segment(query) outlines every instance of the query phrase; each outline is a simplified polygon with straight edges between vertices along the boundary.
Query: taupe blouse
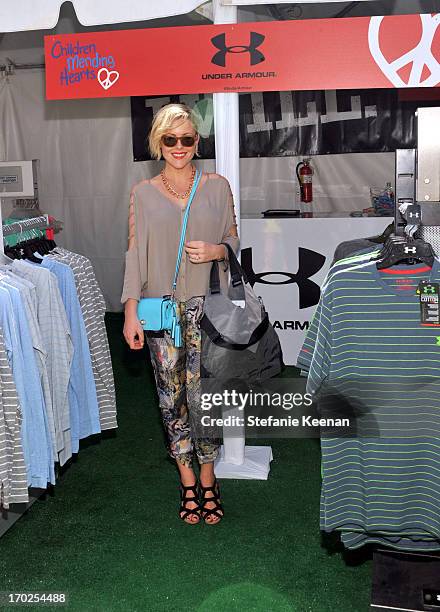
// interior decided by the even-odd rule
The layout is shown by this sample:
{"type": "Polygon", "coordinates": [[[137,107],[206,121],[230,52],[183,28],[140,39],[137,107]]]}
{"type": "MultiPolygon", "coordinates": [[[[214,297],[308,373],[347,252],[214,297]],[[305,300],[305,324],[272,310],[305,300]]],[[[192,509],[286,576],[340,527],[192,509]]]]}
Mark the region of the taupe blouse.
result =
{"type": "MultiPolygon", "coordinates": [[[[134,186],[131,193],[130,208],[135,215],[131,222],[131,231],[134,231],[134,245],[126,252],[124,285],[121,302],[125,303],[127,299],[132,298],[137,300],[141,297],[161,297],[171,293],[184,210],[178,203],[174,202],[146,180],[134,186]]],[[[217,244],[227,242],[236,253],[240,242],[236,235],[236,222],[232,194],[228,181],[222,176],[209,173],[204,183],[199,186],[192,202],[188,222],[185,242],[196,240],[217,244]]],[[[192,263],[184,250],[177,284],[176,297],[179,301],[185,301],[192,297],[206,295],[208,291],[211,263],[192,263]]],[[[222,287],[227,287],[227,265],[219,264],[222,287]]]]}

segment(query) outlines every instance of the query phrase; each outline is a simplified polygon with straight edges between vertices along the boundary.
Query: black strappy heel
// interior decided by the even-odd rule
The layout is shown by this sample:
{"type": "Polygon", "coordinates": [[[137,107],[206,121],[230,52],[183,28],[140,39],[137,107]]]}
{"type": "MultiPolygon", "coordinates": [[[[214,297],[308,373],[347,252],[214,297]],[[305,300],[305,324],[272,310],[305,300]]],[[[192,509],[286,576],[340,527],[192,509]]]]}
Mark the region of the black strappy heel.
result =
{"type": "Polygon", "coordinates": [[[197,482],[191,486],[185,486],[180,483],[180,492],[181,502],[179,512],[179,516],[182,520],[188,524],[196,524],[200,522],[200,517],[201,509],[199,501],[197,482]],[[196,516],[198,520],[196,521],[191,521],[185,520],[192,515],[196,516]],[[196,507],[192,508],[187,508],[187,503],[192,502],[196,504],[196,507]],[[189,492],[193,493],[195,497],[188,497],[189,492]]]}
{"type": "Polygon", "coordinates": [[[217,479],[215,479],[213,485],[210,487],[203,487],[200,483],[200,513],[206,524],[218,524],[225,514],[220,499],[220,488],[217,479]],[[211,516],[215,516],[220,520],[214,521],[207,521],[206,519],[211,516]],[[206,508],[207,503],[215,503],[214,507],[210,509],[206,508]],[[206,493],[212,493],[212,497],[206,497],[206,493]]]}

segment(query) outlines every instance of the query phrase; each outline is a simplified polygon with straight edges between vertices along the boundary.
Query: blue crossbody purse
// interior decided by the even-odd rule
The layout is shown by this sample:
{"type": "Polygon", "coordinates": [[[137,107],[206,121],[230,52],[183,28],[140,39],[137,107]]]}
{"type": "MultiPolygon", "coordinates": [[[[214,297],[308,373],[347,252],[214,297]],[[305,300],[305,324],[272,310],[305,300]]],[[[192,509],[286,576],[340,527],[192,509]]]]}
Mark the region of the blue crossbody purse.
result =
{"type": "Polygon", "coordinates": [[[183,220],[175,271],[171,295],[159,298],[141,298],[138,303],[137,314],[139,320],[144,330],[149,331],[165,331],[169,332],[175,347],[178,348],[182,347],[182,333],[180,319],[177,308],[177,304],[174,296],[176,289],[179,270],[183,253],[186,231],[191,204],[197,189],[201,176],[201,172],[197,169],[192,189],[185,210],[185,214],[183,220]]]}

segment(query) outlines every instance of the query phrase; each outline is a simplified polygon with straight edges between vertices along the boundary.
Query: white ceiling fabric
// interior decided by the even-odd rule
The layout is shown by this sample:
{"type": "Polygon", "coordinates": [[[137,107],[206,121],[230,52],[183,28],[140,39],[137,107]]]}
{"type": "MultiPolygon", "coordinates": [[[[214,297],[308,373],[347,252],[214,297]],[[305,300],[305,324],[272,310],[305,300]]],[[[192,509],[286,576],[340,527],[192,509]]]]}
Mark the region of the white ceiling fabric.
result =
{"type": "MultiPolygon", "coordinates": [[[[210,3],[206,0],[92,0],[71,0],[77,17],[80,23],[85,26],[91,26],[150,20],[186,14],[200,8],[200,13],[206,15],[210,13],[210,3]]],[[[61,6],[65,0],[1,0],[0,5],[0,32],[14,32],[30,30],[42,30],[53,29],[57,25],[61,6]]],[[[226,6],[236,5],[250,8],[257,5],[272,4],[284,4],[292,0],[247,0],[220,0],[226,6]]],[[[327,4],[342,0],[302,0],[302,3],[327,4]]],[[[365,3],[373,0],[357,0],[365,3]]]]}
{"type": "MultiPolygon", "coordinates": [[[[207,1],[203,0],[92,0],[71,0],[78,19],[82,25],[87,26],[148,20],[189,13],[207,1]]],[[[65,0],[1,0],[0,5],[0,32],[13,32],[27,30],[53,29],[57,24],[61,6],[65,0]]]]}

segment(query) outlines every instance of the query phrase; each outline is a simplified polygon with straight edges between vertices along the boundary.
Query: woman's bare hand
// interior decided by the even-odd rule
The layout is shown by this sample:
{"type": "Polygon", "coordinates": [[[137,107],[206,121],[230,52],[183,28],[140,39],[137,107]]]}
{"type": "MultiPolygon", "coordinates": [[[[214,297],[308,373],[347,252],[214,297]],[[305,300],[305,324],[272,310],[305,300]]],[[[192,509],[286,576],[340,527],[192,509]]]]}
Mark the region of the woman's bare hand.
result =
{"type": "Polygon", "coordinates": [[[217,260],[221,260],[225,258],[225,246],[223,245],[214,244],[202,241],[190,241],[185,244],[185,250],[188,255],[191,262],[194,263],[205,263],[217,260]]]}
{"type": "Polygon", "coordinates": [[[132,350],[138,350],[143,348],[144,344],[144,330],[138,319],[136,311],[137,304],[136,300],[129,299],[126,304],[125,313],[125,319],[123,333],[126,341],[132,350]]]}

